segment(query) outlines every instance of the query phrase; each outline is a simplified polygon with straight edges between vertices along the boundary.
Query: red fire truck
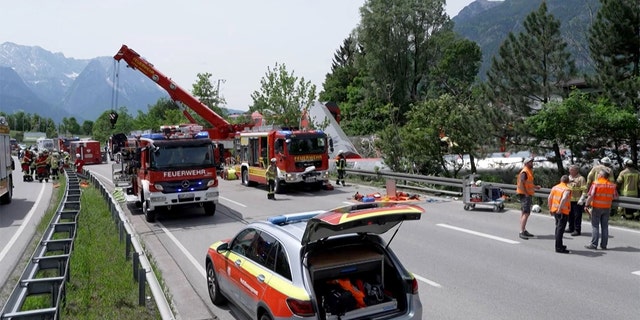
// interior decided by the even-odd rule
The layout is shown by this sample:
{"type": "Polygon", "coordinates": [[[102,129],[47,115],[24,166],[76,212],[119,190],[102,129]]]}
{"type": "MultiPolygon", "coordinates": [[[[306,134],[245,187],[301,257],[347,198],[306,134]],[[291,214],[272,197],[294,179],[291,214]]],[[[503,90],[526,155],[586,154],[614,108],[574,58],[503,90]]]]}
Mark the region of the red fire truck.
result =
{"type": "Polygon", "coordinates": [[[331,141],[323,131],[317,130],[290,130],[282,129],[278,130],[243,132],[237,134],[234,145],[239,163],[236,167],[236,172],[240,172],[242,185],[267,184],[266,172],[270,159],[275,158],[277,167],[275,193],[282,193],[287,185],[310,186],[315,189],[319,189],[329,185],[329,151],[332,147],[331,141]]]}
{"type": "MultiPolygon", "coordinates": [[[[214,128],[205,128],[216,147],[216,161],[219,169],[231,155],[227,148],[233,146],[236,152],[242,151],[241,155],[236,153],[236,159],[243,161],[240,169],[248,172],[241,172],[242,176],[247,176],[243,184],[265,183],[263,159],[269,156],[278,158],[278,174],[280,178],[277,191],[282,192],[284,184],[301,183],[309,183],[315,186],[321,186],[327,181],[328,169],[327,136],[323,131],[281,130],[268,129],[247,131],[254,127],[254,123],[242,124],[231,124],[155,68],[155,66],[144,59],[132,49],[124,44],[113,58],[118,61],[123,60],[127,62],[128,66],[141,72],[167,91],[172,99],[190,109],[207,121],[214,128]],[[305,145],[303,149],[290,148],[305,145]],[[282,148],[282,152],[278,153],[276,147],[282,148]],[[248,143],[254,139],[261,142],[248,143]]],[[[185,108],[183,114],[193,123],[197,123],[185,108]]]]}
{"type": "Polygon", "coordinates": [[[80,141],[80,137],[59,137],[58,140],[58,150],[61,152],[65,152],[69,153],[70,151],[70,142],[75,141],[80,141]]]}
{"type": "Polygon", "coordinates": [[[154,65],[143,58],[136,52],[124,44],[113,58],[117,61],[124,60],[130,68],[138,70],[165,90],[175,102],[187,107],[183,109],[183,113],[188,120],[193,124],[197,123],[188,111],[187,108],[193,111],[200,116],[213,127],[202,129],[207,131],[215,147],[216,161],[218,168],[223,164],[226,157],[230,156],[230,152],[226,150],[232,143],[235,133],[245,130],[245,128],[251,128],[254,124],[231,124],[193,96],[187,91],[183,89],[175,83],[168,77],[155,68],[154,65]]]}
{"type": "Polygon", "coordinates": [[[202,127],[197,125],[181,125],[179,126],[161,126],[160,132],[140,135],[136,140],[135,147],[130,144],[124,147],[119,151],[122,161],[112,165],[112,177],[115,186],[125,189],[127,196],[127,200],[135,201],[141,207],[147,221],[152,223],[156,218],[156,213],[159,208],[171,209],[174,207],[194,205],[202,207],[206,216],[214,215],[219,195],[213,149],[213,145],[206,131],[202,131],[202,127]]]}
{"type": "Polygon", "coordinates": [[[78,154],[85,164],[101,164],[102,162],[101,150],[99,141],[91,140],[82,140],[78,141],[71,141],[69,145],[69,151],[72,164],[77,158],[78,154]]]}

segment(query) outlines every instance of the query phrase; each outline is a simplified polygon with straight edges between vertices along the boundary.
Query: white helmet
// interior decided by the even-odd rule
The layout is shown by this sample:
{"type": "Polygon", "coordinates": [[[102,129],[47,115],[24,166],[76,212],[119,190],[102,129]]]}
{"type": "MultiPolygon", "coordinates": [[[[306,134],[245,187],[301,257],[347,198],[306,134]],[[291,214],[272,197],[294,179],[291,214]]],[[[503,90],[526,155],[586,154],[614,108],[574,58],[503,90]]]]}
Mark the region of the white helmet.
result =
{"type": "Polygon", "coordinates": [[[604,156],[606,157],[603,157],[600,161],[600,163],[608,166],[612,164],[611,160],[609,159],[611,158],[604,156]]]}
{"type": "Polygon", "coordinates": [[[77,152],[75,156],[77,157],[75,158],[80,158],[80,154],[78,153],[77,152]]]}

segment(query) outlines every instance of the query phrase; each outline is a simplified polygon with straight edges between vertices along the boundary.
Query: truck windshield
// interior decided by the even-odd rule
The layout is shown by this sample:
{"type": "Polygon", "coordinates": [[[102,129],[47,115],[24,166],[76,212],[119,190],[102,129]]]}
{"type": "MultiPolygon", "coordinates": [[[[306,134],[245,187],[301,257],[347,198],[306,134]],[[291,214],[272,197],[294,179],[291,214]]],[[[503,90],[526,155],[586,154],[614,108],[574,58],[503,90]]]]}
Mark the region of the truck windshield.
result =
{"type": "Polygon", "coordinates": [[[151,167],[156,169],[177,168],[210,167],[214,165],[213,153],[211,145],[195,145],[191,146],[163,146],[154,151],[150,152],[151,163],[151,167]]]}
{"type": "Polygon", "coordinates": [[[297,136],[299,137],[292,138],[287,141],[288,154],[292,155],[311,154],[325,153],[325,136],[297,136]]]}

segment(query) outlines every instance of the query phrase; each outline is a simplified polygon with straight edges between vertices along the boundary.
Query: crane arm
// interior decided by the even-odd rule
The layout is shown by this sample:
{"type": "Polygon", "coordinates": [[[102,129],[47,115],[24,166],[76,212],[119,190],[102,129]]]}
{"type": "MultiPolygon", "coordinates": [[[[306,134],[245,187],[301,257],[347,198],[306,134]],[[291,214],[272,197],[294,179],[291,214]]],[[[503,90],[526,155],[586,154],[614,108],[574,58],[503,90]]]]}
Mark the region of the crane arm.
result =
{"type": "MultiPolygon", "coordinates": [[[[210,135],[214,139],[227,139],[232,138],[235,132],[244,130],[245,127],[249,127],[252,125],[233,125],[231,124],[193,96],[187,91],[183,89],[166,76],[159,71],[149,62],[140,56],[137,52],[125,45],[123,45],[114,57],[117,62],[123,60],[132,68],[138,70],[156,83],[165,90],[173,100],[186,106],[203,118],[213,126],[216,130],[208,130],[210,135]]],[[[196,122],[185,109],[183,112],[191,122],[196,122]]]]}

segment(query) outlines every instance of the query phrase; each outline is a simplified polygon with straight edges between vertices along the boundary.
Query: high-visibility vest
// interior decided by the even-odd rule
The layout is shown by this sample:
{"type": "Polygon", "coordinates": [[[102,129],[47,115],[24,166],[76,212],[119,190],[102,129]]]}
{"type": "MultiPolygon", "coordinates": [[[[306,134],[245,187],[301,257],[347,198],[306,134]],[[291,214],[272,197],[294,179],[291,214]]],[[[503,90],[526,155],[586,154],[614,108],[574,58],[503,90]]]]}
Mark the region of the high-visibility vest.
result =
{"type": "Polygon", "coordinates": [[[640,183],[640,173],[637,169],[625,168],[619,175],[617,181],[621,186],[620,193],[623,196],[634,197],[638,197],[638,187],[640,183]]]}
{"type": "Polygon", "coordinates": [[[523,168],[518,175],[517,180],[517,188],[516,190],[517,194],[522,194],[531,196],[535,193],[533,173],[531,169],[525,166],[523,168]],[[527,177],[526,181],[523,184],[520,178],[520,177],[523,172],[525,172],[527,177]]]}
{"type": "Polygon", "coordinates": [[[610,209],[616,190],[616,185],[605,179],[599,178],[594,184],[594,189],[592,202],[591,204],[593,208],[610,209]]]}
{"type": "Polygon", "coordinates": [[[570,191],[570,188],[564,183],[560,183],[552,188],[550,195],[551,201],[551,205],[550,212],[559,212],[563,214],[568,215],[571,209],[570,199],[567,199],[562,207],[560,205],[563,195],[566,191],[570,191]]]}
{"type": "Polygon", "coordinates": [[[339,157],[335,159],[336,164],[336,168],[341,170],[346,168],[346,159],[342,157],[339,157]]]}
{"type": "Polygon", "coordinates": [[[275,165],[271,164],[272,165],[269,165],[266,171],[266,176],[267,180],[275,180],[277,173],[277,169],[275,165]]]}

